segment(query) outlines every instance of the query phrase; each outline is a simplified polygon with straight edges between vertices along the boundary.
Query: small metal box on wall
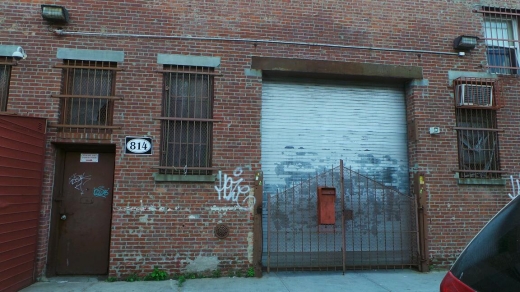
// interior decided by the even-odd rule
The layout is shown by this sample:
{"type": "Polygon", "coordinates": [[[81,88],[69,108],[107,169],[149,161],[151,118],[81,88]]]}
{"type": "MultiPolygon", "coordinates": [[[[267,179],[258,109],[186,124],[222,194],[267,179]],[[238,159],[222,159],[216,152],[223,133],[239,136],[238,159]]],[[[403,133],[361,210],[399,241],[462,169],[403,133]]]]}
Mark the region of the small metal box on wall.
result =
{"type": "Polygon", "coordinates": [[[322,225],[328,225],[335,224],[335,209],[336,189],[332,187],[328,187],[318,186],[317,190],[318,206],[318,223],[322,225]]]}

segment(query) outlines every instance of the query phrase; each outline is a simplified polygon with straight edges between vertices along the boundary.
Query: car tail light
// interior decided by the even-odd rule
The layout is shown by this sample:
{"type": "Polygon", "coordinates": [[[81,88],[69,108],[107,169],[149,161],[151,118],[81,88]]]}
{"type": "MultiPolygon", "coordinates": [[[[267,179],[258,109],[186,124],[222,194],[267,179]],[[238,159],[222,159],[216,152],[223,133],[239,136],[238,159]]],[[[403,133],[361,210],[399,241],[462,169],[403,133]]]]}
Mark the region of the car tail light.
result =
{"type": "Polygon", "coordinates": [[[444,278],[441,283],[440,288],[440,292],[476,292],[476,291],[465,284],[457,278],[449,271],[444,278]]]}

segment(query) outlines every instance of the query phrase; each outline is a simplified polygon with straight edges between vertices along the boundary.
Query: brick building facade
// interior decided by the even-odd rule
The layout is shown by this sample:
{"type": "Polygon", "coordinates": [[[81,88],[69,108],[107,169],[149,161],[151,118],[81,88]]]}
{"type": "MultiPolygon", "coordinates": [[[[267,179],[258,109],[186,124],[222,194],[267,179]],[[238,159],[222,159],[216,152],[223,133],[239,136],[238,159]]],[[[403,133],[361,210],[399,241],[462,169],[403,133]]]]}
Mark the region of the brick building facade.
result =
{"type": "MultiPolygon", "coordinates": [[[[36,260],[36,276],[90,273],[68,265],[73,256],[56,250],[69,241],[62,241],[64,224],[79,214],[63,209],[62,198],[74,193],[79,203],[68,208],[93,205],[106,210],[82,218],[100,225],[84,227],[91,233],[76,233],[77,248],[96,240],[92,230],[106,233],[108,259],[100,269],[115,277],[145,273],[158,266],[172,273],[221,269],[229,272],[255,266],[254,251],[262,237],[254,226],[256,208],[252,208],[259,172],[264,172],[264,201],[271,180],[281,173],[265,167],[278,156],[268,148],[276,144],[278,130],[267,127],[269,121],[288,115],[290,108],[305,111],[302,102],[288,103],[303,98],[306,84],[335,91],[365,85],[387,89],[396,87],[402,94],[402,106],[394,111],[403,121],[392,125],[404,136],[405,148],[394,147],[404,154],[387,182],[414,199],[420,190],[426,214],[424,238],[417,237],[416,252],[426,247],[426,263],[446,268],[488,219],[509,201],[510,178],[520,172],[517,155],[519,117],[518,44],[518,20],[520,7],[516,1],[326,1],[70,1],[4,1],[1,5],[0,52],[2,56],[1,94],[5,94],[3,113],[47,119],[47,135],[36,260]],[[63,5],[68,11],[68,23],[56,23],[42,18],[42,4],[63,5]],[[454,49],[454,39],[461,35],[479,37],[475,49],[454,49]],[[303,93],[277,105],[279,88],[294,83],[295,89],[287,89],[287,96],[299,90],[303,93]],[[221,239],[214,235],[217,225],[229,229],[229,236],[221,239]],[[11,57],[20,45],[28,56],[17,62],[11,57]],[[76,171],[85,165],[91,173],[76,171]],[[103,176],[97,184],[93,183],[97,174],[103,176]],[[108,165],[100,166],[107,153],[108,165]],[[485,101],[472,100],[483,94],[485,101]],[[272,101],[265,94],[275,92],[272,101]],[[472,96],[472,87],[480,92],[472,96]],[[267,101],[276,105],[266,108],[267,101]],[[131,152],[137,147],[149,148],[131,152]]],[[[378,144],[400,135],[371,132],[388,122],[384,109],[345,102],[345,108],[360,107],[363,121],[382,113],[374,122],[355,126],[370,140],[372,134],[385,138],[368,144],[378,144]]],[[[317,158],[300,167],[286,162],[282,172],[322,169],[313,162],[331,155],[315,151],[317,158]]],[[[378,177],[381,169],[363,162],[360,169],[378,177]]],[[[322,106],[333,109],[338,107],[315,100],[309,106],[317,112],[322,106]]],[[[352,120],[339,120],[334,132],[352,120]]],[[[339,155],[349,165],[358,160],[339,155]]],[[[320,122],[318,127],[328,132],[326,120],[320,122]]],[[[91,258],[101,251],[95,250],[82,256],[91,258]]]]}

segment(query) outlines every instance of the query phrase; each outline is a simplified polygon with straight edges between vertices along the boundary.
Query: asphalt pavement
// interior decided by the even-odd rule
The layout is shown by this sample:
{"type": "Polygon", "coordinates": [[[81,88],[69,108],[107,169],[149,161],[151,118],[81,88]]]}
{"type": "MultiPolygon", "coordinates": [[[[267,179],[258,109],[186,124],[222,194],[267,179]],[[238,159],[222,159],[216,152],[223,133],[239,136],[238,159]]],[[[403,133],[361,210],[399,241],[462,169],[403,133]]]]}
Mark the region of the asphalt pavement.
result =
{"type": "Polygon", "coordinates": [[[290,271],[264,273],[262,278],[246,278],[230,277],[195,279],[189,279],[181,284],[175,280],[126,282],[124,281],[108,282],[100,280],[95,277],[59,277],[51,278],[44,282],[38,282],[20,291],[23,292],[106,292],[196,292],[206,291],[227,292],[287,292],[352,291],[375,292],[402,291],[425,292],[439,292],[439,285],[447,271],[435,271],[427,273],[422,273],[411,270],[372,270],[370,271],[347,271],[344,276],[341,271],[288,272],[290,271]]]}

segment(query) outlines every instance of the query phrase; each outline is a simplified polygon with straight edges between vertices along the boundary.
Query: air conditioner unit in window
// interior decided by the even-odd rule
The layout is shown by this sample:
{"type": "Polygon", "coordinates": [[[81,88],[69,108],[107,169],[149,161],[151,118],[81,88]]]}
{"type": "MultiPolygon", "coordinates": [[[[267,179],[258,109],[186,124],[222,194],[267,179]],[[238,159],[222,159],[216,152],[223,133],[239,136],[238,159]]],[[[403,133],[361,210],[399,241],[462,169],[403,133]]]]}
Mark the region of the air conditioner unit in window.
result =
{"type": "Polygon", "coordinates": [[[460,84],[456,86],[455,94],[458,106],[474,106],[491,107],[493,104],[493,86],[487,85],[464,84],[460,84]]]}

